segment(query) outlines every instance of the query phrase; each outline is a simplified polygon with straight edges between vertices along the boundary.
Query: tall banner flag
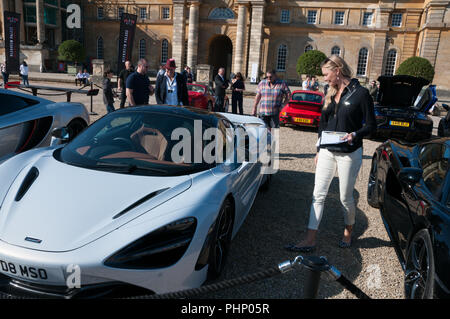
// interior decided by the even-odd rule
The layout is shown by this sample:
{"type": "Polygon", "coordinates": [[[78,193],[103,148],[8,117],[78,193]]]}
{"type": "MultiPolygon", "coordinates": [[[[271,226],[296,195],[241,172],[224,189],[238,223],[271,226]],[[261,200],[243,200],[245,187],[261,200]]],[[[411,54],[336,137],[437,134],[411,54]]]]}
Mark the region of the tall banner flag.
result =
{"type": "Polygon", "coordinates": [[[123,13],[121,18],[120,29],[119,45],[118,52],[118,66],[117,75],[125,68],[125,63],[127,60],[131,60],[132,54],[133,43],[134,39],[136,26],[137,16],[132,14],[127,13],[123,13]]]}
{"type": "Polygon", "coordinates": [[[5,52],[7,72],[11,74],[19,74],[20,56],[20,14],[13,12],[4,11],[4,19],[5,41],[5,52]]]}

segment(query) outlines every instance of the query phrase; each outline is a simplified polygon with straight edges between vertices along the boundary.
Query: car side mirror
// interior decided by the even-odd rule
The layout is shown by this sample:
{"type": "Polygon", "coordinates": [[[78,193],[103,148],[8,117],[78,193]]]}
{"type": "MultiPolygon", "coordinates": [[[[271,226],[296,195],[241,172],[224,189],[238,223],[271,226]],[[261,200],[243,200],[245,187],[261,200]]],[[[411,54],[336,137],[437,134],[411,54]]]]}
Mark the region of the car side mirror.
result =
{"type": "Polygon", "coordinates": [[[51,135],[55,138],[60,140],[62,144],[63,143],[67,143],[71,138],[73,134],[71,129],[67,127],[59,127],[61,128],[56,128],[52,131],[51,135]]]}
{"type": "Polygon", "coordinates": [[[423,170],[419,168],[407,167],[401,169],[398,175],[399,180],[404,183],[410,186],[412,186],[419,182],[421,179],[423,174],[423,170]]]}

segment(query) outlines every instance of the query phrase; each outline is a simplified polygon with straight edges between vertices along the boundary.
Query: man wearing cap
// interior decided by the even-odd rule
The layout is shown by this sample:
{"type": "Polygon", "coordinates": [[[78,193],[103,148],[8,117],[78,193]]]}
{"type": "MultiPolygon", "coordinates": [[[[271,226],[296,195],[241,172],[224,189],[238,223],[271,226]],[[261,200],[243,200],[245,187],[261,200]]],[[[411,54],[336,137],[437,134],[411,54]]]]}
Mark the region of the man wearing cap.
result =
{"type": "Polygon", "coordinates": [[[129,102],[129,106],[146,105],[149,103],[149,96],[154,94],[154,87],[150,83],[150,81],[147,75],[148,64],[147,60],[144,58],[138,61],[136,72],[129,75],[126,81],[126,95],[129,102]]]}
{"type": "Polygon", "coordinates": [[[159,76],[156,81],[155,96],[158,104],[177,105],[182,105],[186,106],[189,104],[187,87],[185,79],[180,73],[175,72],[176,66],[174,59],[168,59],[165,66],[166,72],[163,76],[159,76]]]}

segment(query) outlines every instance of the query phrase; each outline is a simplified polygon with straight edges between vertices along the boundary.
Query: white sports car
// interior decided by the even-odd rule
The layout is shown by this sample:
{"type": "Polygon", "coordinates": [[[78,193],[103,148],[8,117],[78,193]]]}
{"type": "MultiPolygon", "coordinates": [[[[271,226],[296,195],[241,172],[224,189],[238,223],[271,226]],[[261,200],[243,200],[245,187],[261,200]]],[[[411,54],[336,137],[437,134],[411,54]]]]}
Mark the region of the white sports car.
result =
{"type": "Polygon", "coordinates": [[[4,89],[0,89],[0,163],[16,154],[38,147],[49,146],[51,143],[51,133],[53,129],[64,126],[69,128],[75,135],[89,125],[89,115],[84,105],[80,103],[68,102],[55,102],[31,95],[4,89]]]}
{"type": "Polygon", "coordinates": [[[9,295],[73,298],[161,293],[200,286],[206,279],[218,276],[222,271],[232,238],[241,226],[253,203],[259,188],[267,183],[270,175],[263,173],[272,162],[249,159],[256,151],[252,138],[260,143],[264,137],[269,141],[266,150],[271,153],[271,134],[266,132],[264,123],[256,117],[214,113],[192,108],[164,106],[145,106],[118,110],[98,120],[67,144],[30,150],[0,164],[0,291],[9,295]],[[245,157],[242,161],[236,159],[241,150],[245,157]],[[218,134],[211,138],[211,128],[218,134]],[[213,154],[213,162],[207,155],[213,154]]]}

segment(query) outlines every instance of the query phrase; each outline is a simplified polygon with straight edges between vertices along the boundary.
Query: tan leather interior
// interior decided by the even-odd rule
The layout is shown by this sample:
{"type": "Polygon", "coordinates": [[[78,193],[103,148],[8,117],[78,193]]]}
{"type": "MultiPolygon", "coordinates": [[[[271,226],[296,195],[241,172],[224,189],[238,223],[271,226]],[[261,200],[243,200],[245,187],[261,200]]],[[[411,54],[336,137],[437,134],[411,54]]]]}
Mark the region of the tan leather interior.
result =
{"type": "Polygon", "coordinates": [[[133,142],[142,146],[148,154],[157,159],[161,161],[164,160],[164,154],[166,150],[168,143],[164,136],[159,130],[151,128],[144,127],[144,124],[140,129],[133,133],[130,137],[133,142]]]}

